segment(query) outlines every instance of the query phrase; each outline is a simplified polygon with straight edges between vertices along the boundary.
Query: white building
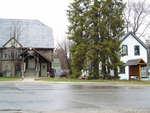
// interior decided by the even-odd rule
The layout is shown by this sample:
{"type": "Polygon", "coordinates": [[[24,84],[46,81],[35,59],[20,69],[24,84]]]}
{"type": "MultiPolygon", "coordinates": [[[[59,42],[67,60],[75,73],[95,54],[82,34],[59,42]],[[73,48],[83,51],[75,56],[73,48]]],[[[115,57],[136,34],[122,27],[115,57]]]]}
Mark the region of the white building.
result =
{"type": "Polygon", "coordinates": [[[125,66],[124,68],[120,69],[120,75],[119,73],[120,79],[124,80],[128,80],[132,78],[133,77],[139,77],[142,75],[139,73],[144,72],[144,66],[147,66],[144,64],[147,64],[148,60],[148,50],[146,45],[136,36],[131,32],[128,33],[123,37],[121,46],[122,50],[122,52],[124,55],[125,56],[121,57],[121,61],[124,62],[125,66]]]}

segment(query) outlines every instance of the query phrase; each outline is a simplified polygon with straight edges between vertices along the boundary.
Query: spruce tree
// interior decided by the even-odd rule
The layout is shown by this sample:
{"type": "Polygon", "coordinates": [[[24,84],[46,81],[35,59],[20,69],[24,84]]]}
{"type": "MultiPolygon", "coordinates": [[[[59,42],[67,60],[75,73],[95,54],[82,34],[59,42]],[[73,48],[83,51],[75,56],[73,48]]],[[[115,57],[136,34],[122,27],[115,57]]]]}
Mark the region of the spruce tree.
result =
{"type": "Polygon", "coordinates": [[[87,18],[86,20],[87,15],[86,13],[89,8],[89,0],[74,0],[74,2],[69,6],[70,10],[68,10],[68,16],[70,24],[71,24],[68,29],[69,29],[68,35],[69,34],[68,38],[74,42],[72,49],[71,47],[72,61],[72,69],[73,77],[77,78],[78,77],[81,75],[81,70],[83,70],[85,65],[84,65],[86,57],[87,47],[87,34],[86,32],[88,25],[86,25],[87,18]]]}
{"type": "Polygon", "coordinates": [[[70,23],[68,35],[68,38],[74,42],[74,45],[71,50],[72,56],[72,71],[76,78],[77,77],[81,74],[81,70],[88,69],[89,75],[90,78],[94,78],[95,79],[99,78],[99,64],[103,65],[102,66],[102,70],[101,71],[104,76],[104,79],[108,74],[109,76],[111,70],[115,71],[116,78],[118,75],[118,68],[121,64],[119,50],[120,52],[120,38],[123,34],[123,24],[124,26],[123,13],[124,5],[121,0],[74,0],[74,1],[70,6],[68,12],[68,18],[70,23]]]}

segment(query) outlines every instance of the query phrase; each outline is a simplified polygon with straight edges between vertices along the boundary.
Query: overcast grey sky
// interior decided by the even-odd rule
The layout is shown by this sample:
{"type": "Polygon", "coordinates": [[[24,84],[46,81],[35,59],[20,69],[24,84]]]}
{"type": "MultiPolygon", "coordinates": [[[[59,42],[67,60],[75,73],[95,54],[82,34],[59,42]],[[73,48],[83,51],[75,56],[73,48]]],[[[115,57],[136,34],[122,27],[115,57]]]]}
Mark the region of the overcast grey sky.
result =
{"type": "MultiPolygon", "coordinates": [[[[69,3],[73,0],[0,0],[0,18],[10,18],[17,19],[37,19],[39,20],[50,27],[53,28],[53,32],[55,40],[55,41],[59,42],[60,41],[66,36],[67,28],[67,24],[68,24],[67,20],[66,11],[68,8],[69,3]]],[[[137,1],[139,0],[135,0],[133,1],[137,1]]]]}
{"type": "Polygon", "coordinates": [[[65,37],[65,34],[67,27],[66,28],[68,21],[67,23],[66,11],[68,7],[70,1],[73,1],[71,0],[0,0],[0,18],[10,18],[17,19],[37,19],[39,20],[50,27],[54,28],[53,29],[54,38],[58,41],[65,37]]]}

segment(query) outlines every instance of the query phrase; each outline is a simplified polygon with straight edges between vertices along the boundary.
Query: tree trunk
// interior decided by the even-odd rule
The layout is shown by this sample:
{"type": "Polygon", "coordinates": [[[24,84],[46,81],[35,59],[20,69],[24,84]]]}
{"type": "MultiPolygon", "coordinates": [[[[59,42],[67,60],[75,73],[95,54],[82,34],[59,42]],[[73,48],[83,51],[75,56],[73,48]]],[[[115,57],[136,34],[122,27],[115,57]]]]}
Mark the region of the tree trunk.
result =
{"type": "Polygon", "coordinates": [[[107,73],[106,72],[106,68],[104,64],[106,63],[102,62],[102,70],[103,78],[105,81],[107,73]]]}
{"type": "Polygon", "coordinates": [[[118,74],[118,70],[117,67],[114,67],[114,78],[117,79],[119,78],[118,74]]]}
{"type": "Polygon", "coordinates": [[[93,77],[94,79],[98,79],[99,77],[99,64],[98,59],[95,59],[93,62],[93,77]]]}

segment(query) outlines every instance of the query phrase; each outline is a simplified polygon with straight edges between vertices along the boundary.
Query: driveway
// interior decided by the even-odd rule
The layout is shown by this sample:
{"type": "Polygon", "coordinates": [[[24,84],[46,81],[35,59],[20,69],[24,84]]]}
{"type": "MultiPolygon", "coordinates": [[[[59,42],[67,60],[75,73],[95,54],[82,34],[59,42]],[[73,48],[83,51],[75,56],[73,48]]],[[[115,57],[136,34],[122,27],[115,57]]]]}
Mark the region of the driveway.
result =
{"type": "Polygon", "coordinates": [[[150,113],[150,87],[148,86],[119,86],[107,84],[95,83],[59,83],[37,82],[0,82],[0,113],[68,113],[122,113],[150,113]]]}

